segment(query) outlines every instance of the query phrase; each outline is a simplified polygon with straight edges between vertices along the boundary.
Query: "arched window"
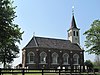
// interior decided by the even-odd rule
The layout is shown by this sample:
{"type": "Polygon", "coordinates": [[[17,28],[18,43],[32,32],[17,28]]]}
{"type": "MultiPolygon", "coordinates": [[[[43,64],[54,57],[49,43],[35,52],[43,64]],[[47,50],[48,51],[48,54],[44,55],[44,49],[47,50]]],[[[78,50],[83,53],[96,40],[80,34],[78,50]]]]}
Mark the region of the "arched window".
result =
{"type": "Polygon", "coordinates": [[[34,52],[29,52],[28,55],[28,62],[30,63],[34,63],[35,56],[34,52]]]}
{"type": "Polygon", "coordinates": [[[47,55],[45,52],[41,52],[40,55],[40,63],[46,63],[46,59],[47,55]]]}
{"type": "Polygon", "coordinates": [[[73,57],[73,64],[79,64],[79,55],[78,54],[74,54],[73,57]]]}
{"type": "Polygon", "coordinates": [[[64,53],[63,56],[63,64],[68,64],[68,60],[69,56],[67,53],[64,53]]]}
{"type": "Polygon", "coordinates": [[[52,55],[52,62],[53,64],[57,64],[58,62],[58,55],[55,51],[52,55]]]}

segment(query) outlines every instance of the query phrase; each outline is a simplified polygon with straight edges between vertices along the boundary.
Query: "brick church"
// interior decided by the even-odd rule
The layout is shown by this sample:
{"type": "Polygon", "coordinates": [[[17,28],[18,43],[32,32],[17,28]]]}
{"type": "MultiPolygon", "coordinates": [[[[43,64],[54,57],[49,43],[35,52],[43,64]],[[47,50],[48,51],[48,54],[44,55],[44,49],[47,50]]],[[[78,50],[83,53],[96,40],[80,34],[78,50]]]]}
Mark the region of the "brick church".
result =
{"type": "Polygon", "coordinates": [[[29,42],[22,50],[22,66],[25,67],[27,66],[29,69],[57,69],[59,67],[63,68],[64,67],[65,69],[76,68],[83,68],[84,66],[84,51],[80,46],[80,37],[79,30],[80,30],[77,26],[76,24],[74,15],[72,15],[71,27],[69,28],[68,33],[68,40],[64,39],[49,38],[45,37],[41,37],[33,36],[31,40],[29,42]]]}

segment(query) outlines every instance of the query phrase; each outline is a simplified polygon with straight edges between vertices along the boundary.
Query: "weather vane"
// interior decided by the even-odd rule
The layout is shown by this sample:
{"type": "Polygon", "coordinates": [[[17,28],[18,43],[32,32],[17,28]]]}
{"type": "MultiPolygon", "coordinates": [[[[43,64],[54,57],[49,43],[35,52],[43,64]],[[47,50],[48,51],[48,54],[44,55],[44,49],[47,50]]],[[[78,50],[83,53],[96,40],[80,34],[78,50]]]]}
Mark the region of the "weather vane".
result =
{"type": "Polygon", "coordinates": [[[74,6],[72,6],[72,15],[74,15],[74,6]]]}
{"type": "Polygon", "coordinates": [[[33,32],[33,38],[35,36],[35,32],[33,32]]]}

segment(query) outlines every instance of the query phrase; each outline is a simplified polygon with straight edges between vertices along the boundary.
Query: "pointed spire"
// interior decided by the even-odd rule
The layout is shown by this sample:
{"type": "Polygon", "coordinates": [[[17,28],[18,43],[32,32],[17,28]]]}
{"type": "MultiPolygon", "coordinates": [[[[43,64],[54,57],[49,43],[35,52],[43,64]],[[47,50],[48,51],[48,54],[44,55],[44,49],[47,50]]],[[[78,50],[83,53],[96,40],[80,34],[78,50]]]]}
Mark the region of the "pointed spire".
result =
{"type": "Polygon", "coordinates": [[[73,14],[71,24],[71,28],[77,28],[74,16],[73,14]]]}

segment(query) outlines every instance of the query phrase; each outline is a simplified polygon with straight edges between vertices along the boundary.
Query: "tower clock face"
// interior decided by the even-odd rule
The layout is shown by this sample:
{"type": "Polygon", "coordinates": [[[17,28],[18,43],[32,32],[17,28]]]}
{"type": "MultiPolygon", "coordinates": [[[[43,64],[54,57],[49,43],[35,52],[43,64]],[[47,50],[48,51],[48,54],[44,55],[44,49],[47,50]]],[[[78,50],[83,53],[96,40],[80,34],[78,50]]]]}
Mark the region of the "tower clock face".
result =
{"type": "Polygon", "coordinates": [[[77,40],[77,38],[74,39],[77,40]]]}

